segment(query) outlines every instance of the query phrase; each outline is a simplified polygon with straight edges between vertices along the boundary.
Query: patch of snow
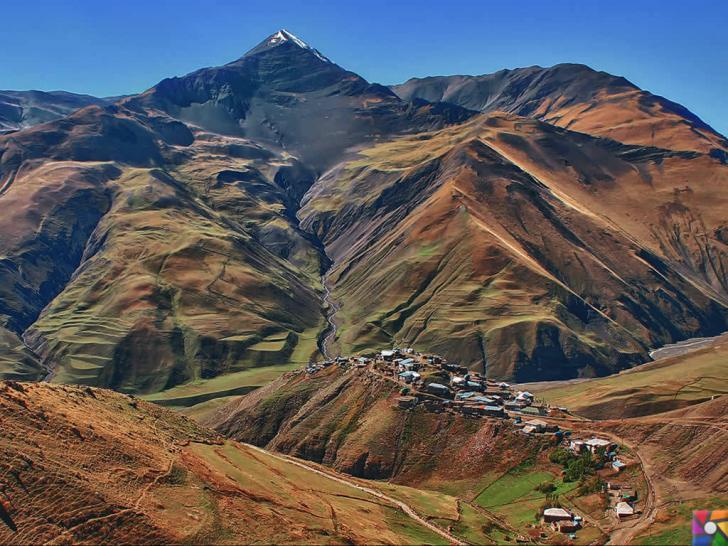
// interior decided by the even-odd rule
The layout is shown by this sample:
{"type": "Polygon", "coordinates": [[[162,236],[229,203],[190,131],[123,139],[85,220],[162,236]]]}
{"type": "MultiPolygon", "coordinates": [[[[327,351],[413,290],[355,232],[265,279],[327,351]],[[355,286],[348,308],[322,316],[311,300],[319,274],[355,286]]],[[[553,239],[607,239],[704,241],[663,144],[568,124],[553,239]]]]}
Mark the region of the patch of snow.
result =
{"type": "Polygon", "coordinates": [[[299,38],[285,29],[282,29],[270,37],[268,44],[272,46],[276,46],[289,41],[301,48],[311,51],[316,57],[325,62],[330,63],[332,62],[315,49],[299,38]]]}

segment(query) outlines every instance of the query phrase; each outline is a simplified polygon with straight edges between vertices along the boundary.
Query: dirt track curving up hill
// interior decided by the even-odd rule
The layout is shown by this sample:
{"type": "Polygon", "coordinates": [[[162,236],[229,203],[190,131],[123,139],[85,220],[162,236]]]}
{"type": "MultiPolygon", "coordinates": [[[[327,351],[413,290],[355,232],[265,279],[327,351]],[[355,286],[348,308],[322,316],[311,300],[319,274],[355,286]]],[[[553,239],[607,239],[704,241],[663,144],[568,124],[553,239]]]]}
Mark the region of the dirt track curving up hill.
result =
{"type": "Polygon", "coordinates": [[[443,539],[458,544],[447,532],[426,521],[406,503],[338,476],[249,446],[227,441],[189,420],[153,404],[101,389],[7,382],[0,382],[0,417],[4,429],[0,441],[0,501],[13,527],[0,522],[0,543],[125,543],[174,544],[183,542],[232,544],[261,542],[327,544],[340,542],[403,544],[436,543],[443,539]]]}

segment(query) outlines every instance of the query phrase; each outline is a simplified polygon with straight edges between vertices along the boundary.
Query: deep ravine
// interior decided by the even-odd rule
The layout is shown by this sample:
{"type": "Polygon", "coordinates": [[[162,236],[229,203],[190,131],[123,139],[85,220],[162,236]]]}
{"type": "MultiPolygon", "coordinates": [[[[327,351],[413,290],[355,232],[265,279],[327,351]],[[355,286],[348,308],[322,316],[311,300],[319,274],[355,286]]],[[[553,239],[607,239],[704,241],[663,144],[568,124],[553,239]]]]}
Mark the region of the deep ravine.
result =
{"type": "Polygon", "coordinates": [[[324,290],[323,300],[325,305],[327,325],[321,333],[319,339],[319,348],[324,358],[328,359],[339,355],[334,355],[331,351],[331,344],[336,340],[337,328],[334,318],[340,307],[331,296],[331,288],[328,279],[328,273],[324,273],[321,278],[322,285],[324,290]]]}

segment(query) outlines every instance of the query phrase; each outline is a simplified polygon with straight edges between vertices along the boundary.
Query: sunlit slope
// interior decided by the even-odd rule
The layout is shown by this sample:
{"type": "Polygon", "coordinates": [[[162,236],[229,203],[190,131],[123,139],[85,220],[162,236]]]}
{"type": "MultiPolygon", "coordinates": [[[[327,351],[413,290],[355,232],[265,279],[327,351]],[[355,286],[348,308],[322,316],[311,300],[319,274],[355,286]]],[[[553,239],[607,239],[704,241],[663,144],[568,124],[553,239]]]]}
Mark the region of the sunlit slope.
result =
{"type": "MultiPolygon", "coordinates": [[[[600,473],[605,480],[628,484],[638,490],[640,516],[619,526],[600,493],[584,492],[578,482],[562,481],[562,467],[548,460],[556,447],[553,435],[524,435],[512,422],[488,418],[474,419],[448,412],[429,412],[421,405],[408,410],[398,408],[401,384],[370,369],[343,370],[333,366],[314,373],[292,372],[263,388],[232,401],[205,420],[222,433],[329,466],[359,477],[377,478],[376,486],[407,501],[422,513],[439,513],[436,521],[445,523],[452,500],[432,492],[457,497],[461,519],[449,529],[471,543],[508,542],[532,532],[535,513],[542,507],[546,495],[535,487],[546,480],[556,486],[553,494],[563,507],[572,508],[590,522],[598,521],[600,528],[588,526],[577,534],[579,543],[606,542],[606,534],[616,543],[632,543],[631,538],[673,522],[664,516],[686,502],[705,505],[725,496],[728,481],[724,468],[727,452],[726,395],[676,410],[630,418],[588,419],[543,417],[571,433],[572,438],[598,437],[611,439],[620,445],[620,457],[630,464],[619,478],[609,470],[600,473]],[[496,523],[472,522],[473,512],[496,523]]],[[[653,391],[649,382],[632,382],[630,400],[615,400],[614,405],[636,402],[640,393],[649,396],[653,391]]],[[[563,541],[563,537],[547,537],[543,542],[563,541]]],[[[603,380],[585,381],[598,389],[603,380]]],[[[652,374],[655,384],[665,379],[652,374]]],[[[638,369],[625,375],[641,375],[638,369]]],[[[527,386],[539,396],[542,391],[527,386]]]]}
{"type": "Polygon", "coordinates": [[[666,358],[610,377],[551,387],[544,385],[534,389],[538,396],[555,405],[570,407],[573,412],[594,419],[610,419],[649,415],[685,407],[728,394],[728,337],[723,336],[713,345],[688,354],[666,358]]]}
{"type": "Polygon", "coordinates": [[[421,407],[409,412],[398,409],[396,400],[401,386],[396,382],[366,370],[345,371],[332,367],[311,376],[302,371],[291,372],[260,389],[232,401],[204,419],[204,423],[228,437],[330,466],[342,472],[369,479],[392,479],[398,483],[437,489],[459,481],[464,485],[458,494],[471,490],[477,495],[477,485],[487,471],[498,473],[529,458],[538,445],[538,439],[517,433],[499,420],[468,419],[456,414],[428,412],[421,407]]]}
{"type": "Polygon", "coordinates": [[[307,194],[300,214],[304,226],[318,233],[335,264],[329,277],[339,304],[339,346],[344,353],[401,343],[431,350],[471,365],[485,361],[490,377],[549,379],[608,373],[645,359],[645,349],[701,331],[724,329],[728,298],[725,206],[728,168],[715,158],[697,153],[677,153],[651,148],[629,147],[513,116],[497,115],[477,119],[458,127],[396,140],[363,150],[359,157],[330,171],[307,194]]]}
{"type": "Polygon", "coordinates": [[[283,364],[295,359],[305,363],[315,351],[315,338],[323,320],[316,290],[318,285],[319,253],[292,224],[289,213],[290,197],[275,177],[297,169],[294,160],[274,154],[244,140],[196,133],[167,118],[154,120],[90,108],[50,127],[25,132],[10,143],[3,157],[9,184],[2,198],[10,213],[2,218],[6,260],[0,269],[4,297],[0,308],[10,328],[25,332],[25,340],[53,370],[54,381],[108,386],[131,392],[153,392],[195,379],[205,379],[259,365],[283,364]],[[42,154],[70,156],[67,161],[33,160],[35,139],[46,138],[51,130],[56,142],[42,154]],[[136,143],[131,151],[122,148],[132,138],[136,143]]]}
{"type": "Polygon", "coordinates": [[[0,379],[31,380],[38,380],[43,378],[45,373],[37,356],[30,351],[14,333],[6,329],[0,327],[0,379]]]}
{"type": "Polygon", "coordinates": [[[249,543],[314,544],[367,543],[402,544],[443,543],[442,538],[402,512],[394,503],[270,454],[220,438],[183,417],[153,405],[105,390],[41,384],[0,384],[0,413],[4,427],[0,448],[0,476],[3,486],[3,501],[18,531],[14,533],[0,521],[0,542],[7,543],[179,543],[232,544],[249,543]]]}
{"type": "Polygon", "coordinates": [[[685,107],[639,88],[625,79],[578,64],[561,64],[550,67],[533,66],[478,76],[443,76],[415,78],[391,88],[400,96],[409,100],[417,98],[433,101],[444,101],[482,112],[502,111],[539,119],[561,127],[630,144],[659,147],[675,150],[692,150],[708,153],[713,152],[724,158],[728,147],[727,140],[685,107]]]}

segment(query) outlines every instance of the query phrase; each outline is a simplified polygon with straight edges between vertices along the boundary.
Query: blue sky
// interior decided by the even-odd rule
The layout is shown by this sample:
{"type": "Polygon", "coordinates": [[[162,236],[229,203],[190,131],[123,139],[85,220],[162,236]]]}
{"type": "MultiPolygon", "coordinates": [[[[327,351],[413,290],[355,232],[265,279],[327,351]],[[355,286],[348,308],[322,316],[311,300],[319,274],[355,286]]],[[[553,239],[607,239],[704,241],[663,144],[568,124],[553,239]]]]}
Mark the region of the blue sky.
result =
{"type": "Polygon", "coordinates": [[[383,1],[311,0],[301,1],[163,0],[155,1],[5,0],[1,12],[0,89],[62,89],[102,96],[131,93],[146,89],[164,77],[183,74],[200,67],[222,64],[234,59],[279,28],[287,28],[339,64],[373,81],[390,84],[416,76],[462,73],[478,74],[522,66],[578,62],[628,78],[639,86],[683,104],[721,132],[728,135],[728,0],[608,0],[515,0],[383,1]]]}

